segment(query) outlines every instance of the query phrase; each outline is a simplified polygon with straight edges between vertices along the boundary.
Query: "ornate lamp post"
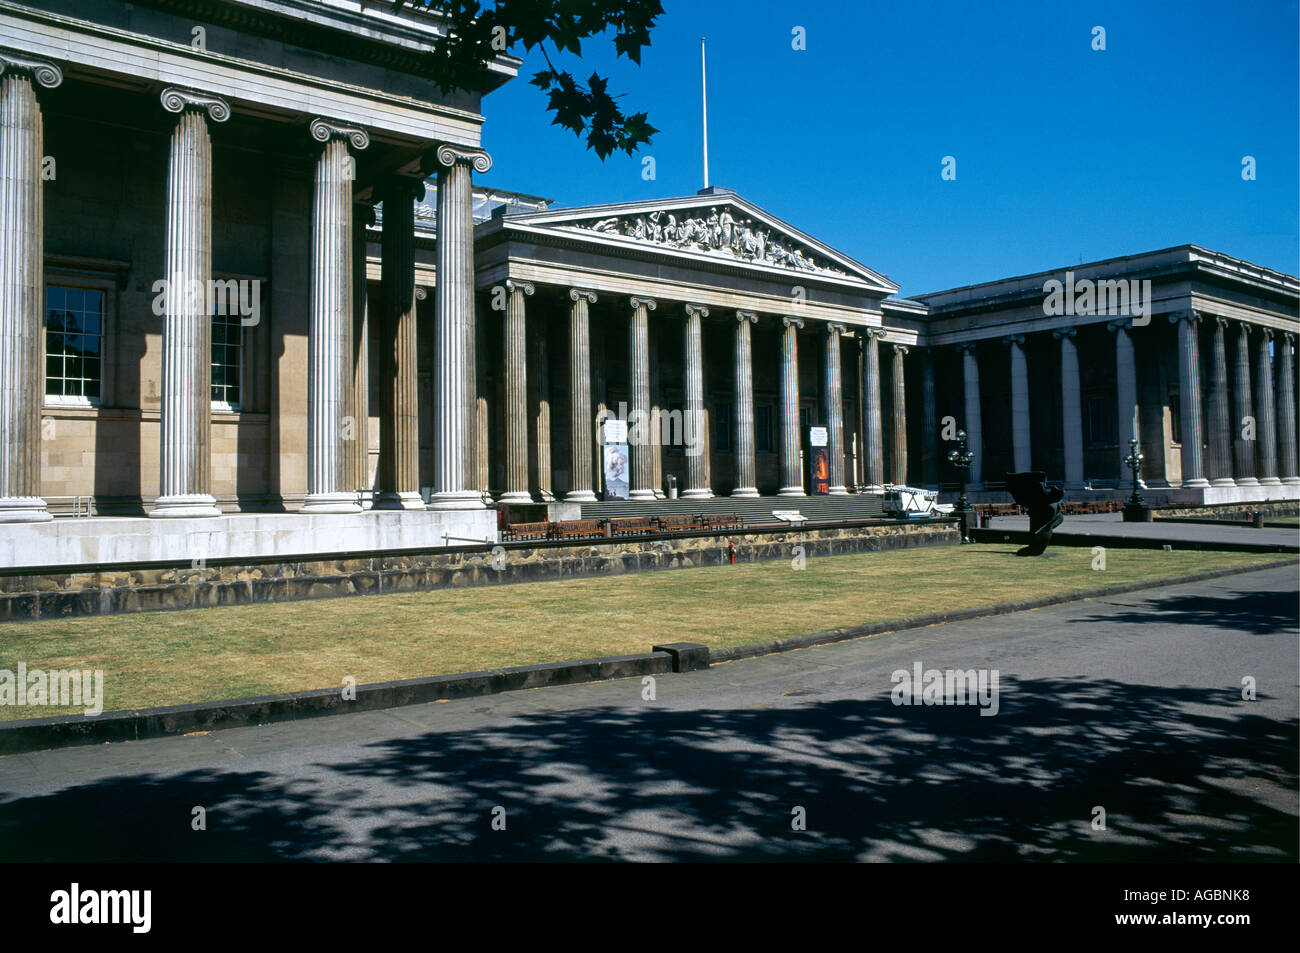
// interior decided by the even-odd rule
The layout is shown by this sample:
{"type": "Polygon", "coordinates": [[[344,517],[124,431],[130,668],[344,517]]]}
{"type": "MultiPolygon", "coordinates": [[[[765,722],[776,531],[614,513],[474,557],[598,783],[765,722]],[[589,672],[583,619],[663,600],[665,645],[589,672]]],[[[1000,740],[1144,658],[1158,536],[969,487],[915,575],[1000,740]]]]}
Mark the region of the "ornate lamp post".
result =
{"type": "Polygon", "coordinates": [[[948,453],[948,461],[958,470],[960,481],[960,492],[959,499],[956,505],[956,510],[962,514],[962,543],[969,543],[966,512],[971,507],[966,497],[966,476],[974,457],[973,452],[969,451],[967,445],[967,436],[964,430],[959,430],[957,434],[958,447],[948,453]]]}
{"type": "Polygon", "coordinates": [[[1123,461],[1132,471],[1133,491],[1128,503],[1134,506],[1140,506],[1144,502],[1139,490],[1139,479],[1141,466],[1144,456],[1138,448],[1138,440],[1134,438],[1129,441],[1130,451],[1123,461]]]}

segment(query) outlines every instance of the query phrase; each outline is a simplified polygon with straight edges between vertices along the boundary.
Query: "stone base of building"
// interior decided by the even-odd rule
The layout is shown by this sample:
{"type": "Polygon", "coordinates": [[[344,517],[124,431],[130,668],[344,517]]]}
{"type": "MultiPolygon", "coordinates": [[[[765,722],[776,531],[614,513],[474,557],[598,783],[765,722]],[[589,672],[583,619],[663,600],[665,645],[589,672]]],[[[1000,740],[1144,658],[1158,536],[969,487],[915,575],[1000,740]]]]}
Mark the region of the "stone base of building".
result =
{"type": "Polygon", "coordinates": [[[92,572],[43,572],[0,574],[0,622],[198,608],[547,580],[621,575],[629,572],[726,565],[730,562],[729,542],[734,542],[736,561],[805,560],[826,556],[958,543],[960,537],[956,521],[934,520],[800,530],[779,527],[656,539],[625,539],[562,544],[506,543],[492,549],[357,554],[354,558],[249,560],[219,565],[147,568],[127,566],[102,567],[92,572]]]}
{"type": "Polygon", "coordinates": [[[0,570],[115,566],[128,567],[181,561],[198,567],[210,561],[279,559],[298,559],[320,555],[490,545],[498,541],[496,511],[487,509],[469,510],[373,510],[351,514],[278,513],[274,514],[226,514],[216,517],[161,520],[144,517],[98,517],[61,519],[38,523],[10,524],[0,536],[0,570]]]}

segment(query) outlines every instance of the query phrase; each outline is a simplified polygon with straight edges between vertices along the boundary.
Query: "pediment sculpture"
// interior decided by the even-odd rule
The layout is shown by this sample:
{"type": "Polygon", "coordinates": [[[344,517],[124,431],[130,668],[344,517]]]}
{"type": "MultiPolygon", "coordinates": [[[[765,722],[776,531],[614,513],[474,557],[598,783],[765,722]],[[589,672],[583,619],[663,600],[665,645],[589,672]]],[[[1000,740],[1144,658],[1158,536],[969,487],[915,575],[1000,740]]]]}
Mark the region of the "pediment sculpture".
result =
{"type": "Polygon", "coordinates": [[[672,248],[727,256],[740,260],[774,265],[800,271],[829,273],[843,275],[847,273],[818,259],[784,236],[746,217],[736,219],[729,207],[671,211],[659,210],[645,214],[612,217],[584,222],[573,223],[572,227],[608,234],[623,236],[672,248]]]}

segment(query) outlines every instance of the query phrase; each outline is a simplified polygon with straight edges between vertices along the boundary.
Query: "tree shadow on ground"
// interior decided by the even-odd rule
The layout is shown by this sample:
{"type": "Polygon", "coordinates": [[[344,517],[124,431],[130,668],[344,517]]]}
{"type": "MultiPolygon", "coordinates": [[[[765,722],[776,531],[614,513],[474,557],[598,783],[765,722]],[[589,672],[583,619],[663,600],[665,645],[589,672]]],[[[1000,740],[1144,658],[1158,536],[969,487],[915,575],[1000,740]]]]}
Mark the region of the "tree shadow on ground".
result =
{"type": "MultiPolygon", "coordinates": [[[[1147,595],[1139,591],[1128,595],[1118,595],[1111,598],[1141,600],[1143,604],[1134,606],[1129,612],[1114,612],[1116,602],[1108,602],[1108,612],[1067,620],[1073,625],[1157,623],[1168,626],[1206,626],[1259,635],[1271,635],[1296,632],[1298,611],[1295,591],[1252,591],[1222,595],[1200,594],[1147,595]]],[[[1220,585],[1232,582],[1228,579],[1219,581],[1220,585]]]]}
{"type": "Polygon", "coordinates": [[[975,707],[896,707],[878,686],[862,701],[773,697],[773,708],[670,710],[654,705],[532,713],[471,731],[429,731],[352,748],[289,779],[264,771],[218,770],[124,775],[0,805],[0,860],[110,860],[721,860],[1198,861],[1297,860],[1297,723],[1260,717],[1232,689],[1168,688],[1082,678],[1003,680],[999,715],[982,718],[975,707]],[[193,805],[207,807],[208,831],[189,830],[193,805]],[[504,806],[507,830],[492,830],[492,809],[504,806]],[[792,810],[806,810],[807,831],[792,831],[792,810]],[[1097,806],[1106,811],[1106,831],[1092,829],[1097,806]]]}

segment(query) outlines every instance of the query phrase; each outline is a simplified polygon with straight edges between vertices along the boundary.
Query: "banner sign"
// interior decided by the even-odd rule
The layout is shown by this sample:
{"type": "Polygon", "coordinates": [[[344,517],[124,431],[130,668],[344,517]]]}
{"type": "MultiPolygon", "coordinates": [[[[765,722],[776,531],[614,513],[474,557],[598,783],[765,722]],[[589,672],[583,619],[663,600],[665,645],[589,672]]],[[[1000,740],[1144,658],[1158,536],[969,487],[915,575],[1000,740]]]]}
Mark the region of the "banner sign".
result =
{"type": "Polygon", "coordinates": [[[629,449],[626,443],[617,444],[606,443],[603,448],[604,474],[605,487],[603,496],[604,500],[627,500],[629,496],[629,449]]]}

